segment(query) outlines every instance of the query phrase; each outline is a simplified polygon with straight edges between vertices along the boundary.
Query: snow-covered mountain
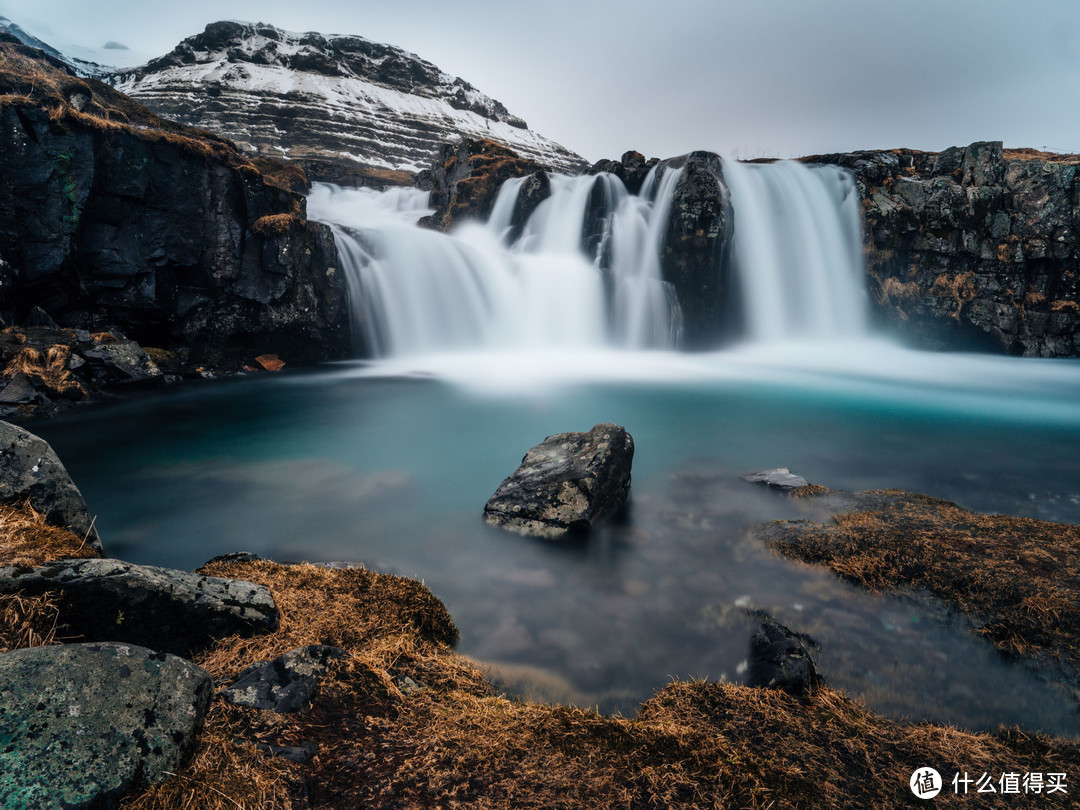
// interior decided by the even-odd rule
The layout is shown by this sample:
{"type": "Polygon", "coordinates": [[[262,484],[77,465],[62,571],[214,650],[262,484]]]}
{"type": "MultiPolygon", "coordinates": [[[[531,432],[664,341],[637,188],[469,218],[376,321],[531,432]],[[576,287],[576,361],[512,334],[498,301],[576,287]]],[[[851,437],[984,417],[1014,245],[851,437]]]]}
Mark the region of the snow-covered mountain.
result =
{"type": "Polygon", "coordinates": [[[270,156],[413,171],[430,167],[440,144],[466,136],[491,138],[549,167],[571,171],[583,168],[585,159],[529,129],[524,121],[462,79],[446,74],[434,65],[404,50],[353,36],[287,32],[270,25],[227,21],[209,24],[203,33],[185,39],[170,53],[143,66],[115,71],[107,80],[161,116],[216,132],[246,148],[270,156]]]}
{"type": "Polygon", "coordinates": [[[0,16],[0,32],[9,34],[29,46],[38,49],[68,65],[80,76],[100,78],[112,72],[114,68],[90,60],[77,57],[68,52],[63,51],[43,41],[26,31],[22,27],[5,17],[0,16]]]}

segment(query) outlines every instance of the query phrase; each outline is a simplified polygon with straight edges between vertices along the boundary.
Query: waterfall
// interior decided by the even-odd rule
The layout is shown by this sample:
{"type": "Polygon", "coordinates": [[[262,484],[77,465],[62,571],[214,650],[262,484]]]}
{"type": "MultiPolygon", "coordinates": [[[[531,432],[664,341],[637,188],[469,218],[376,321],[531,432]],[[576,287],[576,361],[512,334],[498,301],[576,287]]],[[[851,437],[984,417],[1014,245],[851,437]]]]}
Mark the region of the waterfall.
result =
{"type": "Polygon", "coordinates": [[[806,165],[791,160],[757,166],[726,159],[723,173],[730,190],[735,222],[733,249],[736,282],[740,290],[750,339],[759,342],[796,339],[832,339],[857,337],[868,329],[868,305],[864,289],[859,200],[852,175],[839,167],[806,165]]]}
{"type": "Polygon", "coordinates": [[[539,204],[515,243],[507,244],[522,179],[509,181],[500,190],[487,223],[465,223],[449,235],[411,225],[428,212],[425,193],[410,189],[398,189],[385,193],[315,184],[308,201],[309,216],[332,226],[353,299],[354,328],[364,352],[377,356],[407,356],[476,349],[621,348],[675,348],[681,319],[674,293],[660,278],[659,253],[678,171],[668,169],[658,181],[651,175],[642,195],[631,195],[615,175],[551,176],[551,196],[539,204]],[[597,239],[584,238],[590,216],[598,221],[597,239]]]}
{"type": "MultiPolygon", "coordinates": [[[[521,229],[511,228],[524,179],[509,180],[499,191],[487,223],[465,223],[448,235],[414,225],[428,212],[426,194],[412,188],[381,192],[316,184],[308,200],[309,215],[332,226],[353,301],[354,332],[363,353],[377,357],[404,357],[477,350],[616,349],[673,349],[679,345],[683,316],[673,288],[662,279],[660,259],[674,192],[682,170],[653,168],[638,194],[631,194],[616,175],[550,176],[551,195],[540,203],[521,229]]],[[[828,340],[857,337],[868,331],[868,308],[863,283],[859,202],[852,176],[843,169],[784,161],[762,166],[725,161],[724,178],[730,190],[734,224],[730,294],[739,296],[749,339],[760,344],[785,340],[828,340]]]]}

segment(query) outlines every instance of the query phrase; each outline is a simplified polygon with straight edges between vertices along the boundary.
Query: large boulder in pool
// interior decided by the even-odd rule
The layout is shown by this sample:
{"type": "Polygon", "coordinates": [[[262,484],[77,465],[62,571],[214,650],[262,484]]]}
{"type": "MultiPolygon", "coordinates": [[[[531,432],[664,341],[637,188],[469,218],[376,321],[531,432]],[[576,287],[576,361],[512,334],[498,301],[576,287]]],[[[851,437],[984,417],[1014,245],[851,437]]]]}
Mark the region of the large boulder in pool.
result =
{"type": "Polygon", "coordinates": [[[634,445],[631,437],[623,427],[603,422],[589,431],[557,434],[530,449],[515,472],[505,479],[484,507],[485,522],[525,535],[554,538],[585,532],[599,521],[621,510],[626,504],[629,493],[634,445]]]}

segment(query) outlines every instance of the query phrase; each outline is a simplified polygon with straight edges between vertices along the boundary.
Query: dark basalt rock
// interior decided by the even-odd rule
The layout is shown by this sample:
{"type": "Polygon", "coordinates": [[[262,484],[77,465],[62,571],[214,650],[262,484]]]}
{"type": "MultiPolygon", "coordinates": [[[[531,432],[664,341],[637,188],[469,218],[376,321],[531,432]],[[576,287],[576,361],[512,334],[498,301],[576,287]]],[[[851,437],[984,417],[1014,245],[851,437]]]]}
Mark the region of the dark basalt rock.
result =
{"type": "Polygon", "coordinates": [[[349,655],[345,650],[332,646],[310,645],[287,652],[271,661],[253,664],[242,671],[231,684],[218,694],[232,704],[282,713],[301,711],[315,695],[319,680],[326,674],[329,662],[349,655]]]}
{"type": "Polygon", "coordinates": [[[822,683],[812,656],[799,636],[781,624],[771,621],[766,621],[761,624],[750,640],[750,659],[748,686],[778,689],[800,697],[822,683]]]}
{"type": "Polygon", "coordinates": [[[237,167],[180,135],[93,127],[70,121],[58,127],[43,108],[8,105],[0,114],[0,253],[16,277],[13,283],[0,286],[0,310],[10,312],[20,322],[37,305],[63,326],[99,331],[117,324],[138,344],[167,348],[190,347],[192,361],[214,365],[253,353],[274,352],[296,363],[345,357],[351,352],[346,292],[330,230],[304,219],[304,198],[299,194],[268,184],[258,170],[237,167]]]}
{"type": "Polygon", "coordinates": [[[660,171],[682,171],[674,191],[665,238],[661,251],[662,276],[675,290],[682,309],[685,345],[689,348],[707,348],[715,346],[721,329],[733,325],[732,319],[721,317],[727,307],[730,283],[727,268],[727,258],[733,226],[730,193],[723,179],[722,161],[716,154],[694,151],[688,155],[660,163],[660,171]]]}
{"type": "Polygon", "coordinates": [[[978,142],[965,147],[952,147],[936,154],[902,150],[818,156],[807,160],[845,165],[855,172],[864,212],[864,235],[869,286],[878,321],[923,348],[974,349],[1029,356],[1075,356],[1080,354],[1080,196],[1078,192],[1079,160],[1074,156],[1003,149],[1001,142],[978,142]]]}
{"type": "Polygon", "coordinates": [[[583,532],[624,507],[628,501],[634,447],[632,438],[622,427],[611,424],[598,424],[587,432],[556,434],[529,450],[518,469],[500,485],[484,509],[484,521],[521,534],[552,538],[583,532]]]}
{"type": "Polygon", "coordinates": [[[191,753],[212,697],[212,679],[208,672],[180,658],[125,644],[77,644],[16,650],[0,655],[0,806],[7,808],[113,808],[131,790],[164,780],[177,771],[191,753]]]}
{"type": "Polygon", "coordinates": [[[21,591],[29,596],[49,592],[60,594],[63,606],[59,618],[75,633],[89,641],[118,641],[136,644],[186,657],[217,639],[236,634],[246,636],[277,629],[280,614],[267,587],[253,583],[151,566],[141,566],[113,559],[60,560],[34,568],[0,566],[0,594],[21,591]]]}
{"type": "MultiPolygon", "coordinates": [[[[81,537],[86,537],[88,546],[100,552],[101,542],[85,503],[83,497],[54,451],[46,441],[23,429],[5,422],[0,422],[0,503],[20,503],[29,500],[34,509],[45,515],[46,521],[54,525],[69,528],[81,537]]],[[[14,380],[0,394],[6,394],[14,380]]]]}

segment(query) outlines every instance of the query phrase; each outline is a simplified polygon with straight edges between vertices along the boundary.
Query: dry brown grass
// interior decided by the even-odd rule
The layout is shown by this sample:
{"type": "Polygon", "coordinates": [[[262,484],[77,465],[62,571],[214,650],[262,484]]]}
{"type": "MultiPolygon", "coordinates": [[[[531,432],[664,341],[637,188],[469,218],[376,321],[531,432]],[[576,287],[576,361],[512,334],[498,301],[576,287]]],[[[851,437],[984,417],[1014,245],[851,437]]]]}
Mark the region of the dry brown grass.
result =
{"type": "Polygon", "coordinates": [[[0,376],[9,380],[18,373],[24,373],[33,380],[37,380],[49,395],[55,398],[65,398],[79,400],[86,399],[90,395],[82,381],[68,368],[72,355],[71,345],[57,343],[43,350],[31,347],[24,347],[16,351],[0,376]]]}
{"type": "MultiPolygon", "coordinates": [[[[802,700],[781,693],[727,684],[673,683],[644,705],[637,719],[606,717],[578,708],[520,703],[494,695],[478,669],[447,647],[456,632],[443,606],[420,583],[358,569],[342,571],[258,562],[212,564],[202,572],[263,582],[271,589],[283,614],[279,631],[262,637],[225,639],[196,661],[223,679],[255,660],[264,660],[304,644],[327,643],[344,647],[351,655],[333,664],[309,710],[291,717],[215,704],[193,761],[168,781],[124,802],[124,808],[169,809],[424,807],[518,808],[645,807],[851,808],[904,806],[909,800],[908,780],[914,768],[930,764],[951,779],[951,772],[1078,771],[1080,752],[1073,742],[1015,734],[970,734],[928,724],[909,725],[879,716],[825,687],[802,700]],[[319,750],[311,764],[296,765],[259,752],[249,741],[288,745],[316,742],[319,750]],[[424,686],[406,697],[396,685],[405,674],[424,686]]],[[[1009,806],[1044,806],[1033,797],[1018,796],[1009,806]]]]}
{"type": "Polygon", "coordinates": [[[1004,158],[1007,160],[1028,161],[1038,160],[1054,163],[1071,165],[1080,164],[1080,154],[1046,152],[1030,148],[1003,149],[1004,158]]]}
{"type": "Polygon", "coordinates": [[[1057,300],[1052,303],[1050,308],[1052,312],[1067,312],[1076,315],[1080,315],[1080,305],[1078,302],[1071,300],[1057,300]]]}
{"type": "Polygon", "coordinates": [[[952,317],[959,321],[964,304],[974,299],[977,293],[973,282],[974,275],[971,271],[954,275],[942,274],[938,275],[930,289],[930,293],[939,297],[953,300],[956,304],[956,309],[949,314],[952,317]]]}
{"type": "Polygon", "coordinates": [[[904,282],[897,278],[890,276],[881,279],[875,293],[878,304],[885,305],[905,303],[920,297],[923,290],[915,280],[904,282]]]}
{"type": "Polygon", "coordinates": [[[271,238],[282,235],[295,228],[303,227],[305,220],[296,214],[284,213],[264,216],[254,221],[251,227],[252,232],[263,238],[271,238]]]}
{"type": "Polygon", "coordinates": [[[0,594],[0,653],[23,648],[42,646],[57,643],[57,634],[63,631],[60,616],[61,608],[53,595],[46,594],[30,598],[19,593],[14,594],[0,594]]]}
{"type": "Polygon", "coordinates": [[[9,505],[0,505],[0,565],[18,565],[33,566],[54,560],[72,558],[91,558],[101,556],[86,540],[67,529],[50,525],[45,522],[45,515],[36,511],[28,502],[19,506],[9,505]]]}
{"type": "Polygon", "coordinates": [[[1027,518],[973,514],[949,502],[903,492],[866,493],[878,500],[873,508],[841,514],[827,524],[802,522],[771,524],[765,531],[767,544],[785,555],[827,566],[841,576],[874,591],[908,588],[926,591],[950,603],[975,621],[978,631],[1003,652],[1046,661],[1059,660],[1074,668],[1080,668],[1080,526],[1051,523],[1027,518]]]}

